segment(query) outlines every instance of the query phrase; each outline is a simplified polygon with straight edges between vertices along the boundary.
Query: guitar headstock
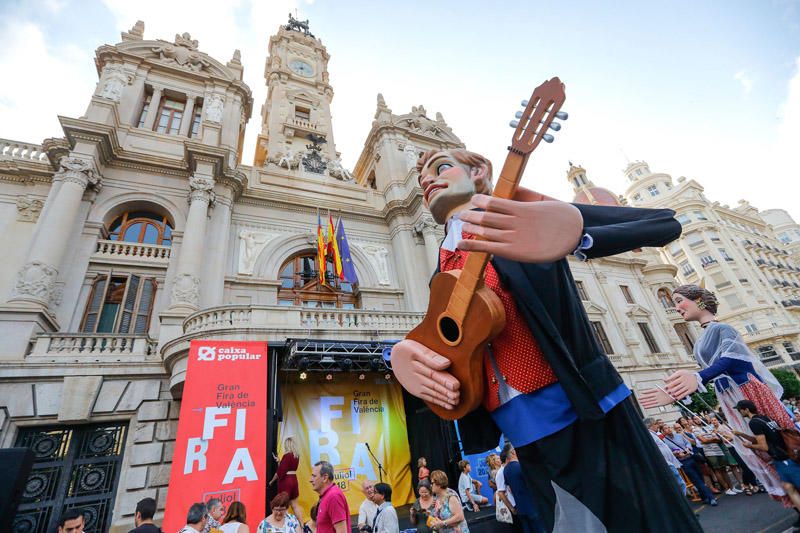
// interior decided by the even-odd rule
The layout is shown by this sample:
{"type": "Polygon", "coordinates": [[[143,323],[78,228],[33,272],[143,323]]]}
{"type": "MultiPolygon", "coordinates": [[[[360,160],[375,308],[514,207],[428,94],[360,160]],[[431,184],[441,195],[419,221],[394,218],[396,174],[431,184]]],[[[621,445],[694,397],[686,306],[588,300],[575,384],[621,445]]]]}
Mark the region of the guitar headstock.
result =
{"type": "Polygon", "coordinates": [[[516,120],[511,121],[510,126],[516,128],[509,149],[526,156],[533,152],[542,140],[549,143],[553,142],[554,138],[547,130],[559,131],[562,125],[554,119],[566,120],[568,117],[567,113],[560,110],[566,98],[563,84],[557,76],[545,82],[535,89],[529,100],[524,100],[520,103],[525,109],[516,113],[516,120]]]}

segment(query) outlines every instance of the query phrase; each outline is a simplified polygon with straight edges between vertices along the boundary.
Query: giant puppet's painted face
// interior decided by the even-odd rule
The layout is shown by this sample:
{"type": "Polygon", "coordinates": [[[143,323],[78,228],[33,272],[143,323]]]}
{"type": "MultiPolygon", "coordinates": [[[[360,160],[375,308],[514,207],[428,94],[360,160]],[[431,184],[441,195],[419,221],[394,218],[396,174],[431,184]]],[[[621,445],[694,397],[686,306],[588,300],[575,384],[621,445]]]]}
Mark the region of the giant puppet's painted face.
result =
{"type": "Polygon", "coordinates": [[[433,155],[426,163],[420,172],[419,182],[423,192],[424,205],[429,209],[435,221],[440,224],[444,224],[453,212],[465,206],[476,192],[476,180],[482,183],[484,178],[485,169],[479,168],[471,168],[464,164],[459,162],[447,151],[442,151],[433,155]]]}

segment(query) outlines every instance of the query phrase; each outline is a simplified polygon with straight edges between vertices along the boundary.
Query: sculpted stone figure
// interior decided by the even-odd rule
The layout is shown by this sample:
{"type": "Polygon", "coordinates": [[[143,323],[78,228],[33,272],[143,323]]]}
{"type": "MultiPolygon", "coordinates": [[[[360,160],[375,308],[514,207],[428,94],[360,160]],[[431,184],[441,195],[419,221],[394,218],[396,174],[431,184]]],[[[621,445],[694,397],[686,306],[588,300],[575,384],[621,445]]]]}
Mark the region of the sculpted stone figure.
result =
{"type": "Polygon", "coordinates": [[[124,87],[128,85],[131,81],[131,76],[125,72],[122,66],[118,65],[110,65],[105,68],[105,80],[103,88],[99,96],[116,102],[120,101],[124,87]]]}

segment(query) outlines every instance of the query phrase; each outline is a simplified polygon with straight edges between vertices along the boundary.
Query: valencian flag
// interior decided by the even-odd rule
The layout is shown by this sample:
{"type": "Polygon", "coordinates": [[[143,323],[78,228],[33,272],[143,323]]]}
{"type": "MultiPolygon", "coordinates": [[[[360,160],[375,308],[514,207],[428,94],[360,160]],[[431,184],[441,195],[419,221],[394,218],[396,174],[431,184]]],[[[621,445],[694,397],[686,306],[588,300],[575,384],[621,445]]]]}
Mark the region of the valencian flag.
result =
{"type": "Polygon", "coordinates": [[[342,262],[336,238],[332,216],[329,212],[328,236],[327,234],[328,241],[327,248],[328,257],[330,257],[334,267],[334,272],[335,276],[344,279],[342,268],[342,262]]]}
{"type": "Polygon", "coordinates": [[[342,266],[342,279],[347,282],[353,284],[357,284],[358,280],[352,260],[346,235],[342,219],[340,216],[336,232],[336,238],[342,266]]]}
{"type": "Polygon", "coordinates": [[[325,286],[326,282],[325,276],[327,263],[326,258],[326,245],[321,224],[321,220],[318,211],[317,245],[317,257],[319,266],[318,275],[319,283],[325,286]]]}

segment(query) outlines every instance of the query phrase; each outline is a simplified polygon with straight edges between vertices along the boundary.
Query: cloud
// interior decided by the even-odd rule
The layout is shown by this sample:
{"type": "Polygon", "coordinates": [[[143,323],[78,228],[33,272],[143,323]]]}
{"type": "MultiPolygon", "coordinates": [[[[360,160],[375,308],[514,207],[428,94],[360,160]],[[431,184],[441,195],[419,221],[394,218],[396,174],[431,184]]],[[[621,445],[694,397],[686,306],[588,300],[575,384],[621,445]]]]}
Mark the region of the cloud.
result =
{"type": "Polygon", "coordinates": [[[44,32],[37,24],[9,15],[0,26],[0,47],[4,52],[0,56],[0,72],[4,73],[4,79],[0,86],[0,136],[26,142],[39,143],[46,137],[63,136],[57,115],[82,116],[95,89],[96,76],[89,51],[66,44],[56,47],[49,47],[44,32]]]}
{"type": "Polygon", "coordinates": [[[734,79],[740,82],[745,93],[746,94],[750,94],[752,90],[753,86],[753,79],[748,76],[744,70],[741,70],[734,75],[734,79]]]}

